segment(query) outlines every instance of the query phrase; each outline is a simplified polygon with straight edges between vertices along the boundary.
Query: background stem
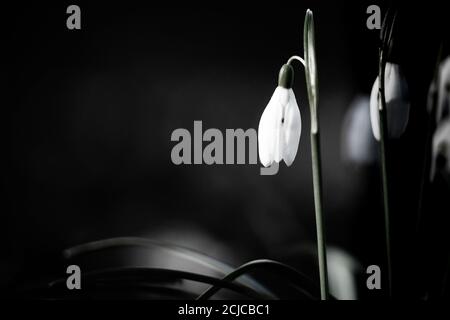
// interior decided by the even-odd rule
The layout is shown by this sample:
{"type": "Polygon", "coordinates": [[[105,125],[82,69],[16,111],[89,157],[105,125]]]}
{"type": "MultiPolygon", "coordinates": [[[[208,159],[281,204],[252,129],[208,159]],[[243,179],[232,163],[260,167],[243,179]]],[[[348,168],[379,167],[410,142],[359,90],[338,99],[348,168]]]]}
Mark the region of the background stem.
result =
{"type": "Polygon", "coordinates": [[[381,108],[379,108],[380,140],[381,173],[382,179],[383,209],[384,208],[385,235],[386,251],[388,286],[389,297],[392,298],[392,273],[391,250],[390,227],[390,218],[389,195],[388,179],[387,156],[387,144],[388,134],[386,110],[386,103],[384,91],[384,73],[385,63],[383,63],[383,58],[381,63],[379,81],[379,93],[381,108]]]}
{"type": "MultiPolygon", "coordinates": [[[[380,128],[381,137],[380,142],[381,164],[382,183],[384,215],[385,229],[386,253],[387,265],[388,287],[389,297],[392,297],[392,272],[391,251],[390,228],[390,216],[389,199],[388,176],[387,172],[386,147],[386,141],[385,134],[381,133],[386,129],[384,128],[380,128]]],[[[386,118],[386,114],[385,109],[380,110],[380,119],[386,118]]],[[[381,127],[386,127],[386,122],[381,119],[380,124],[381,127]]]]}
{"type": "Polygon", "coordinates": [[[311,154],[312,160],[313,182],[314,195],[317,238],[318,256],[319,270],[320,282],[321,300],[327,300],[328,296],[328,282],[327,265],[324,228],[323,223],[322,200],[321,158],[320,151],[320,141],[319,130],[316,132],[311,132],[311,154]]]}

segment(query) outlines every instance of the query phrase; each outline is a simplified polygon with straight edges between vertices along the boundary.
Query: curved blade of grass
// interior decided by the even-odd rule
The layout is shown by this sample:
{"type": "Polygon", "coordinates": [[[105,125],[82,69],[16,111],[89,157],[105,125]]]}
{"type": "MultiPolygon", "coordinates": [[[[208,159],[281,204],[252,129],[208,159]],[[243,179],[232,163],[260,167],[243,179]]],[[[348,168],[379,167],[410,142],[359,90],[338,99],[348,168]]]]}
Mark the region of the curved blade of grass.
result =
{"type": "MultiPolygon", "coordinates": [[[[267,259],[261,259],[259,260],[254,260],[244,264],[225,276],[222,280],[231,282],[243,275],[256,269],[273,269],[272,271],[281,275],[290,280],[291,284],[298,284],[297,289],[306,297],[313,300],[315,299],[313,294],[307,289],[304,287],[308,287],[312,288],[313,284],[311,280],[307,276],[288,265],[275,261],[267,259]]],[[[218,286],[212,286],[202,293],[196,300],[206,300],[210,298],[222,288],[218,286]]]]}

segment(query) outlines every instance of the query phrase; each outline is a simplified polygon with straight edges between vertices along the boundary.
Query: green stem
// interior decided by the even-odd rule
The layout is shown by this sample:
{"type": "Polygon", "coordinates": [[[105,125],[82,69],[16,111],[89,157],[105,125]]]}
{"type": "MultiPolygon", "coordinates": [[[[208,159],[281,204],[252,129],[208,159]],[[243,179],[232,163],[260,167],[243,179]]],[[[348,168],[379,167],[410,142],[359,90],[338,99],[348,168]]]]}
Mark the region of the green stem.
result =
{"type": "Polygon", "coordinates": [[[328,281],[325,236],[323,223],[322,200],[322,190],[321,167],[320,138],[319,129],[315,132],[311,131],[311,152],[312,162],[313,182],[314,196],[317,239],[318,255],[319,270],[320,282],[321,300],[328,300],[328,281]]]}
{"type": "Polygon", "coordinates": [[[387,265],[388,287],[388,292],[389,298],[392,298],[392,264],[391,243],[390,234],[391,236],[390,219],[389,186],[388,181],[388,164],[387,160],[388,150],[388,132],[387,113],[385,93],[385,70],[387,59],[392,49],[392,39],[395,21],[397,16],[397,12],[390,13],[390,8],[386,14],[381,33],[381,39],[382,41],[379,53],[379,103],[378,107],[379,115],[380,143],[381,171],[384,214],[385,230],[386,257],[387,265]]]}
{"type": "Polygon", "coordinates": [[[391,255],[390,222],[389,192],[388,182],[387,153],[387,144],[388,134],[386,110],[386,103],[384,91],[384,77],[385,73],[384,71],[385,63],[383,63],[383,59],[381,59],[379,77],[379,94],[381,106],[378,109],[379,113],[380,139],[381,172],[382,180],[383,205],[384,211],[385,233],[386,254],[388,283],[388,289],[389,297],[392,298],[392,268],[391,255]]]}
{"type": "MultiPolygon", "coordinates": [[[[382,185],[383,195],[384,218],[385,228],[386,256],[387,261],[387,265],[388,287],[389,297],[392,297],[392,272],[391,251],[390,228],[390,216],[389,199],[388,176],[387,172],[386,145],[386,141],[385,134],[381,134],[380,144],[381,162],[382,185]]],[[[380,110],[380,120],[382,117],[386,118],[385,110],[380,110]]],[[[380,126],[385,127],[385,121],[380,121],[380,126]]],[[[380,133],[386,129],[384,128],[380,129],[380,133]]]]}
{"type": "Polygon", "coordinates": [[[322,200],[321,158],[320,153],[320,135],[317,106],[318,102],[318,82],[316,61],[315,48],[314,20],[312,11],[308,9],[306,13],[304,25],[304,56],[305,74],[311,117],[311,151],[313,178],[314,199],[315,205],[315,212],[317,235],[318,257],[321,295],[321,300],[327,300],[328,296],[328,286],[327,263],[325,237],[323,223],[322,200]]]}

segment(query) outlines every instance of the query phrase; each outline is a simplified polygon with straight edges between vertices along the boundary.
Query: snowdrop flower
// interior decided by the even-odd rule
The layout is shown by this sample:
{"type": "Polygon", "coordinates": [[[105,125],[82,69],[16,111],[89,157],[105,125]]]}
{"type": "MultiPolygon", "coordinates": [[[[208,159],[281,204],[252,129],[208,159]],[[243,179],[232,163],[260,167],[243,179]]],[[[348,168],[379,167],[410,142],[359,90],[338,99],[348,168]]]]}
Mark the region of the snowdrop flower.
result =
{"type": "Polygon", "coordinates": [[[358,296],[357,276],[362,271],[362,267],[358,261],[345,251],[336,247],[330,247],[327,252],[329,281],[330,293],[339,300],[356,300],[358,296]]]}
{"type": "Polygon", "coordinates": [[[321,168],[320,143],[320,133],[317,109],[318,95],[318,81],[315,54],[314,25],[313,14],[308,8],[305,16],[303,38],[304,59],[299,56],[291,56],[286,64],[282,66],[279,76],[278,86],[263,113],[261,117],[258,129],[258,148],[260,161],[266,167],[284,160],[289,167],[293,162],[296,155],[301,134],[301,115],[292,88],[294,74],[291,62],[295,60],[301,62],[304,67],[311,118],[311,156],[316,222],[318,259],[320,286],[321,300],[327,300],[328,294],[328,277],[326,267],[326,249],[323,224],[321,168]]]}
{"type": "Polygon", "coordinates": [[[431,83],[429,88],[428,95],[427,108],[429,113],[433,116],[435,121],[434,124],[438,125],[442,119],[450,115],[450,56],[441,62],[438,69],[437,76],[431,83]]]}
{"type": "MultiPolygon", "coordinates": [[[[399,65],[387,62],[385,69],[385,93],[388,133],[389,137],[395,138],[399,138],[404,132],[408,123],[410,106],[408,92],[408,87],[405,79],[400,69],[399,65]]],[[[374,136],[379,142],[380,138],[379,113],[378,108],[379,77],[377,77],[373,85],[370,98],[370,114],[372,130],[374,136]]]]}
{"type": "Polygon", "coordinates": [[[450,115],[450,57],[447,57],[441,64],[439,68],[439,78],[438,83],[439,83],[437,107],[436,118],[436,124],[443,118],[450,115]]]}
{"type": "Polygon", "coordinates": [[[438,170],[442,170],[443,171],[450,175],[450,118],[448,117],[440,123],[435,132],[433,136],[432,147],[432,152],[431,175],[431,180],[433,180],[438,170]]]}
{"type": "Polygon", "coordinates": [[[292,87],[294,74],[292,66],[288,64],[284,64],[280,71],[278,85],[262,115],[259,123],[258,132],[258,141],[259,157],[261,162],[265,167],[270,166],[273,162],[279,163],[282,159],[289,167],[293,162],[296,155],[301,133],[301,118],[300,113],[292,87]]]}
{"type": "Polygon", "coordinates": [[[363,95],[365,96],[357,96],[352,102],[345,115],[342,127],[341,148],[341,156],[344,161],[356,165],[369,165],[375,163],[377,160],[377,152],[378,150],[376,141],[373,136],[370,121],[370,101],[369,96],[363,95]]]}

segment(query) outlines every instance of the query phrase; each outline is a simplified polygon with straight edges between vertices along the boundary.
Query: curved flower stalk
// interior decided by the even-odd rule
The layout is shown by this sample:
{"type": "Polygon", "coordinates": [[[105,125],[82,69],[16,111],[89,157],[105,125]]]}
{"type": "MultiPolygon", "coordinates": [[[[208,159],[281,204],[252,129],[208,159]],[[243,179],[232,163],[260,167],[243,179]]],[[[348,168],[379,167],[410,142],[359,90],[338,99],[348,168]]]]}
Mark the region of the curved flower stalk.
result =
{"type": "Polygon", "coordinates": [[[286,64],[281,67],[278,85],[261,118],[258,131],[259,149],[259,156],[262,164],[267,167],[274,162],[279,162],[283,159],[288,166],[294,161],[297,151],[301,133],[301,118],[297,103],[292,89],[294,74],[291,64],[295,59],[304,65],[311,119],[311,153],[317,236],[319,272],[320,278],[321,299],[326,300],[328,296],[328,282],[325,239],[323,223],[322,200],[321,165],[319,127],[317,108],[318,98],[318,83],[315,50],[313,12],[308,9],[306,13],[304,25],[304,60],[298,56],[291,57],[286,64]]]}
{"type": "MultiPolygon", "coordinates": [[[[389,138],[399,138],[404,132],[408,123],[410,106],[408,88],[405,78],[401,70],[399,65],[387,62],[385,68],[385,93],[387,120],[388,134],[389,138]]],[[[380,119],[378,109],[379,76],[378,75],[371,90],[370,103],[370,114],[372,131],[376,140],[380,141],[380,119]]]]}

